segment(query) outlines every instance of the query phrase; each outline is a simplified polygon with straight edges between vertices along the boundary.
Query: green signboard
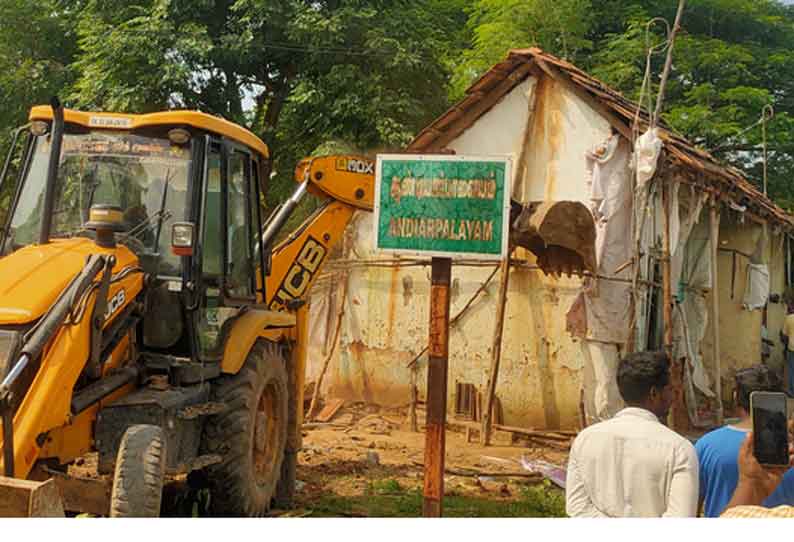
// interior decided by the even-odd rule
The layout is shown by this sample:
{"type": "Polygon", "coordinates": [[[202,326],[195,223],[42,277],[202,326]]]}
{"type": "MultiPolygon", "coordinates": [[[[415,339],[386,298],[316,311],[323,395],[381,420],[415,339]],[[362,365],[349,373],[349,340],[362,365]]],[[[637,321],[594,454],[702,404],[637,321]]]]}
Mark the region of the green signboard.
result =
{"type": "Polygon", "coordinates": [[[375,245],[380,250],[399,254],[444,257],[470,257],[497,259],[504,257],[507,247],[507,232],[509,213],[509,180],[511,176],[511,160],[504,158],[469,156],[411,155],[378,155],[376,164],[375,245]]]}

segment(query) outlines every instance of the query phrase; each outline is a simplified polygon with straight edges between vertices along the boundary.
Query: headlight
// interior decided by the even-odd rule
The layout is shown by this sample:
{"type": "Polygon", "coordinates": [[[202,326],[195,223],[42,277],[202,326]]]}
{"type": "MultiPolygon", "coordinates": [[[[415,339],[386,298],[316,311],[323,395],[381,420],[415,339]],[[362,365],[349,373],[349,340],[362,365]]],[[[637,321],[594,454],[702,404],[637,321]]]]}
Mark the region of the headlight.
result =
{"type": "Polygon", "coordinates": [[[17,331],[0,330],[0,380],[2,380],[11,368],[12,364],[17,360],[12,359],[18,349],[21,333],[17,331]]]}

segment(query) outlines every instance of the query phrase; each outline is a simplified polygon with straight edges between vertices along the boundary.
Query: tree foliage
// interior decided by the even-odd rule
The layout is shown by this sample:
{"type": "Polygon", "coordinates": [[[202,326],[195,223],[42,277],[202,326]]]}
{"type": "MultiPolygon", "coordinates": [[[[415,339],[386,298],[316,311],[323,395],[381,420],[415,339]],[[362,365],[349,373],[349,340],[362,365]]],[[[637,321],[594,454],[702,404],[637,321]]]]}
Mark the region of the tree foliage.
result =
{"type": "MultiPolygon", "coordinates": [[[[276,172],[270,202],[282,199],[291,188],[292,168],[299,158],[321,150],[328,141],[342,141],[346,147],[368,152],[400,148],[422,127],[462,95],[466,87],[512,48],[539,46],[584,68],[636,101],[644,81],[647,47],[664,41],[664,26],[647,22],[658,16],[673,22],[677,3],[667,0],[40,0],[0,0],[0,118],[6,129],[0,136],[0,144],[6,143],[7,129],[22,123],[28,107],[58,93],[72,106],[94,109],[142,112],[175,107],[197,108],[243,124],[262,137],[272,149],[276,172]]],[[[776,115],[768,124],[770,194],[785,206],[794,207],[794,96],[794,9],[775,0],[688,0],[675,50],[674,65],[664,103],[664,119],[679,132],[728,161],[743,168],[760,184],[762,131],[756,124],[764,105],[773,105],[776,115]]],[[[654,55],[650,80],[653,97],[664,57],[654,55]]]]}
{"type": "Polygon", "coordinates": [[[443,60],[447,45],[447,30],[455,5],[437,0],[405,1],[198,0],[88,0],[78,27],[80,51],[75,67],[80,74],[71,96],[79,106],[129,111],[143,111],[174,107],[200,108],[248,126],[269,144],[276,160],[278,197],[291,187],[291,169],[297,159],[328,139],[342,139],[362,149],[402,146],[414,132],[446,106],[445,83],[448,74],[443,60]]]}
{"type": "MultiPolygon", "coordinates": [[[[769,192],[782,206],[794,208],[794,90],[794,9],[775,0],[688,0],[682,21],[682,28],[675,43],[673,68],[664,99],[664,119],[675,129],[704,149],[713,150],[718,157],[745,170],[761,188],[762,170],[762,128],[757,124],[765,105],[772,105],[776,115],[767,125],[769,192]]],[[[638,100],[645,76],[647,48],[665,42],[665,27],[661,24],[647,25],[654,17],[663,17],[672,25],[678,3],[667,0],[567,0],[558,2],[477,0],[472,8],[469,23],[475,38],[463,55],[466,60],[453,77],[453,96],[459,96],[468,82],[500,59],[508,48],[534,45],[570,60],[633,99],[638,100]]],[[[643,97],[655,96],[664,58],[663,52],[652,57],[649,92],[643,97]]]]}

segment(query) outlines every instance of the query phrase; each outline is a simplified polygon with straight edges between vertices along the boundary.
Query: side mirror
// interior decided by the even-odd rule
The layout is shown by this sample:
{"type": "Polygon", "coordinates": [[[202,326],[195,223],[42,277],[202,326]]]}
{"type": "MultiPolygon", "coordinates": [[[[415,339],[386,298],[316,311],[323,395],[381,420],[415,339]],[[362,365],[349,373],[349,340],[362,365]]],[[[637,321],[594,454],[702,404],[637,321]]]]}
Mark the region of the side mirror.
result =
{"type": "Polygon", "coordinates": [[[173,254],[180,256],[193,256],[195,224],[189,222],[175,222],[172,226],[171,247],[173,254]]]}

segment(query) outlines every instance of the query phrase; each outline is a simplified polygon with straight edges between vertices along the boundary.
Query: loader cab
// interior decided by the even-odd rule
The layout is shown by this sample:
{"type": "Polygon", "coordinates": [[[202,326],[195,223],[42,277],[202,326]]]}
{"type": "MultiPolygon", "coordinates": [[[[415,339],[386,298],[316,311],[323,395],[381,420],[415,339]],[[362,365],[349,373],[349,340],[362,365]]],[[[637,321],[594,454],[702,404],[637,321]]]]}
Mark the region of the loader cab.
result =
{"type": "MultiPolygon", "coordinates": [[[[225,336],[235,319],[250,306],[263,302],[265,251],[261,248],[262,215],[260,207],[268,150],[263,142],[244,128],[201,112],[177,111],[138,115],[64,111],[64,129],[52,213],[44,213],[43,200],[51,152],[53,115],[51,107],[34,107],[20,155],[20,165],[10,207],[0,238],[3,255],[41,242],[42,221],[49,221],[48,243],[56,246],[61,240],[82,237],[93,240],[95,233],[86,227],[92,206],[112,206],[121,209],[122,223],[116,236],[117,243],[134,252],[147,276],[146,311],[141,336],[143,349],[202,362],[221,360],[225,336]]],[[[13,181],[1,178],[4,185],[13,181]]]]}
{"type": "Polygon", "coordinates": [[[201,185],[194,195],[192,223],[194,227],[195,246],[186,279],[201,286],[192,293],[195,298],[196,354],[203,361],[221,360],[225,337],[231,324],[246,308],[264,302],[264,288],[265,252],[260,244],[263,220],[260,202],[266,155],[229,138],[205,135],[203,146],[203,170],[197,180],[201,185]]]}

